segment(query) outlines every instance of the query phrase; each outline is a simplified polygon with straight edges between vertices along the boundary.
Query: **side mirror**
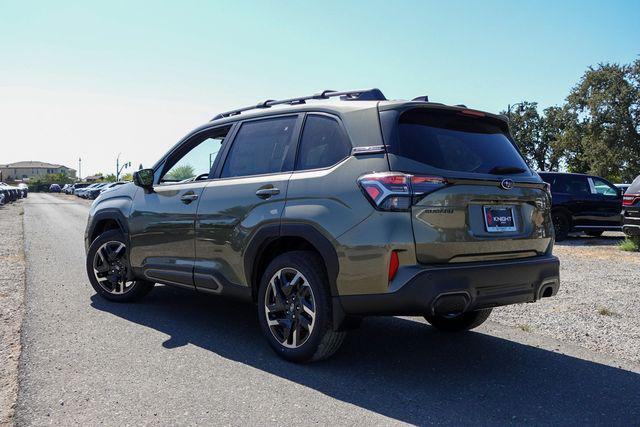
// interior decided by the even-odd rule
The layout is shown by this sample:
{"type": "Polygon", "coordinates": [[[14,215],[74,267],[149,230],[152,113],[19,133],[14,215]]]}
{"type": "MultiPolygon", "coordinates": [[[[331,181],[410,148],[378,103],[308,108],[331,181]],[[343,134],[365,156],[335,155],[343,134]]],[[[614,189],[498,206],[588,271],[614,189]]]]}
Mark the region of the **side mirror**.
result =
{"type": "Polygon", "coordinates": [[[149,189],[153,188],[154,174],[154,169],[142,169],[133,173],[133,180],[134,184],[145,189],[149,189]]]}

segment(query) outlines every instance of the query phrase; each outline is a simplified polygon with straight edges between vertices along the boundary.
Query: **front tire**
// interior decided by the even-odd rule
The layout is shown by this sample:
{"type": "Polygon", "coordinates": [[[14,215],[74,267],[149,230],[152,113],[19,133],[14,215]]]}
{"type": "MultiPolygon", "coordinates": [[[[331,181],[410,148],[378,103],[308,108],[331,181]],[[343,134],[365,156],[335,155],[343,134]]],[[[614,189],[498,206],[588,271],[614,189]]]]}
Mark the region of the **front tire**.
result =
{"type": "Polygon", "coordinates": [[[479,326],[487,320],[493,309],[483,309],[475,311],[463,313],[455,316],[435,315],[425,315],[425,318],[432,326],[441,331],[448,332],[460,332],[473,329],[479,326]]]}
{"type": "Polygon", "coordinates": [[[86,264],[87,272],[91,285],[98,294],[108,300],[118,302],[129,302],[138,300],[151,291],[154,286],[152,282],[136,280],[131,277],[131,268],[129,264],[129,253],[125,236],[118,230],[108,230],[95,239],[90,246],[87,255],[86,264]]]}
{"type": "Polygon", "coordinates": [[[259,322],[264,335],[272,349],[281,357],[291,362],[305,362],[322,360],[331,356],[340,348],[346,333],[333,331],[331,296],[323,262],[316,253],[308,251],[295,251],[279,255],[270,263],[262,277],[259,288],[258,303],[259,322]]]}

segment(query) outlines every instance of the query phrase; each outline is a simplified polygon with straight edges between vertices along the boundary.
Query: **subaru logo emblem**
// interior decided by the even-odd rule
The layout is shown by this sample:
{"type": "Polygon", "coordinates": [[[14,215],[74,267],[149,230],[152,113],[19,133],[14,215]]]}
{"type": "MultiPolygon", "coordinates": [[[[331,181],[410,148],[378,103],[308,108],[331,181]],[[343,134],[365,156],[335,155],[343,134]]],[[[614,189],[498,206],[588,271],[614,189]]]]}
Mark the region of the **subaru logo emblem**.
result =
{"type": "Polygon", "coordinates": [[[505,179],[501,181],[500,185],[503,189],[508,190],[512,189],[514,184],[514,182],[510,179],[505,179]]]}

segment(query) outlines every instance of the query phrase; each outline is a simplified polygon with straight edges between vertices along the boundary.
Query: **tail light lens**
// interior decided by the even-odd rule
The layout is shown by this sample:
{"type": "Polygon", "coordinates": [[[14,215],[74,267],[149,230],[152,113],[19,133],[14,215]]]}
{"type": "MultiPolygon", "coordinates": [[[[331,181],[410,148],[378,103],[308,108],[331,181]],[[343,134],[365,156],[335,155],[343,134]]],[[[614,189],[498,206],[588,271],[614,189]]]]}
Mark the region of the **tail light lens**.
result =
{"type": "Polygon", "coordinates": [[[376,209],[388,211],[405,211],[409,209],[414,202],[425,195],[445,186],[447,183],[445,178],[433,176],[421,176],[392,172],[385,173],[376,173],[364,175],[359,178],[358,182],[370,201],[376,209]]]}
{"type": "Polygon", "coordinates": [[[625,194],[623,197],[623,206],[632,206],[639,202],[640,202],[640,194],[625,194]]]}

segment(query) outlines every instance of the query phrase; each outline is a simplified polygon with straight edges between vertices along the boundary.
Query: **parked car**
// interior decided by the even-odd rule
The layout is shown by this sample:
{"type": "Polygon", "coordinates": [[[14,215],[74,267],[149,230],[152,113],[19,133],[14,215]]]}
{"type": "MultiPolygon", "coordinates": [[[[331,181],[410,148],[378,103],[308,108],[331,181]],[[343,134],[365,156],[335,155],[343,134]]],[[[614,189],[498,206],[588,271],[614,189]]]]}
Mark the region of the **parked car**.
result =
{"type": "Polygon", "coordinates": [[[59,193],[61,190],[61,189],[60,185],[56,184],[51,184],[49,188],[49,192],[55,193],[59,193]]]}
{"type": "Polygon", "coordinates": [[[5,195],[5,203],[12,202],[13,202],[19,199],[19,190],[15,187],[7,184],[3,182],[0,182],[0,188],[2,188],[3,192],[5,195]]]}
{"type": "Polygon", "coordinates": [[[20,190],[22,199],[23,198],[26,198],[28,195],[28,185],[25,183],[21,183],[19,184],[18,185],[18,189],[20,190]]]}
{"type": "Polygon", "coordinates": [[[87,183],[83,184],[75,184],[73,194],[79,197],[84,197],[84,194],[87,189],[93,188],[96,184],[90,184],[87,183]]]}
{"type": "Polygon", "coordinates": [[[70,194],[69,193],[70,188],[72,188],[72,184],[64,184],[64,185],[60,191],[66,194],[70,194]]]}
{"type": "Polygon", "coordinates": [[[625,183],[618,183],[613,185],[617,186],[616,187],[620,189],[623,195],[624,195],[631,184],[625,183]]]}
{"type": "Polygon", "coordinates": [[[278,355],[296,362],[316,360],[331,356],[340,346],[346,331],[366,315],[420,315],[442,331],[463,331],[483,324],[495,306],[534,301],[555,295],[559,286],[559,262],[552,254],[553,230],[547,185],[527,166],[512,140],[505,117],[461,107],[418,101],[387,101],[378,89],[366,91],[332,92],[282,101],[268,101],[254,107],[223,113],[185,137],[151,168],[134,172],[134,185],[121,186],[105,193],[91,206],[85,235],[87,273],[94,290],[105,299],[121,302],[142,298],[157,282],[207,293],[240,297],[257,304],[258,322],[268,343],[278,355]]]}
{"type": "Polygon", "coordinates": [[[557,242],[567,238],[568,234],[573,231],[582,231],[591,236],[596,237],[601,236],[604,231],[621,231],[622,191],[602,177],[580,174],[552,172],[539,172],[540,177],[551,186],[552,198],[552,218],[557,242]]]}
{"type": "Polygon", "coordinates": [[[82,195],[82,197],[86,198],[87,199],[95,199],[100,193],[102,189],[106,187],[109,183],[99,183],[99,184],[92,186],[86,188],[82,195]]]}
{"type": "Polygon", "coordinates": [[[629,236],[640,236],[640,175],[633,180],[623,197],[623,208],[622,212],[623,222],[623,232],[629,236]]]}

